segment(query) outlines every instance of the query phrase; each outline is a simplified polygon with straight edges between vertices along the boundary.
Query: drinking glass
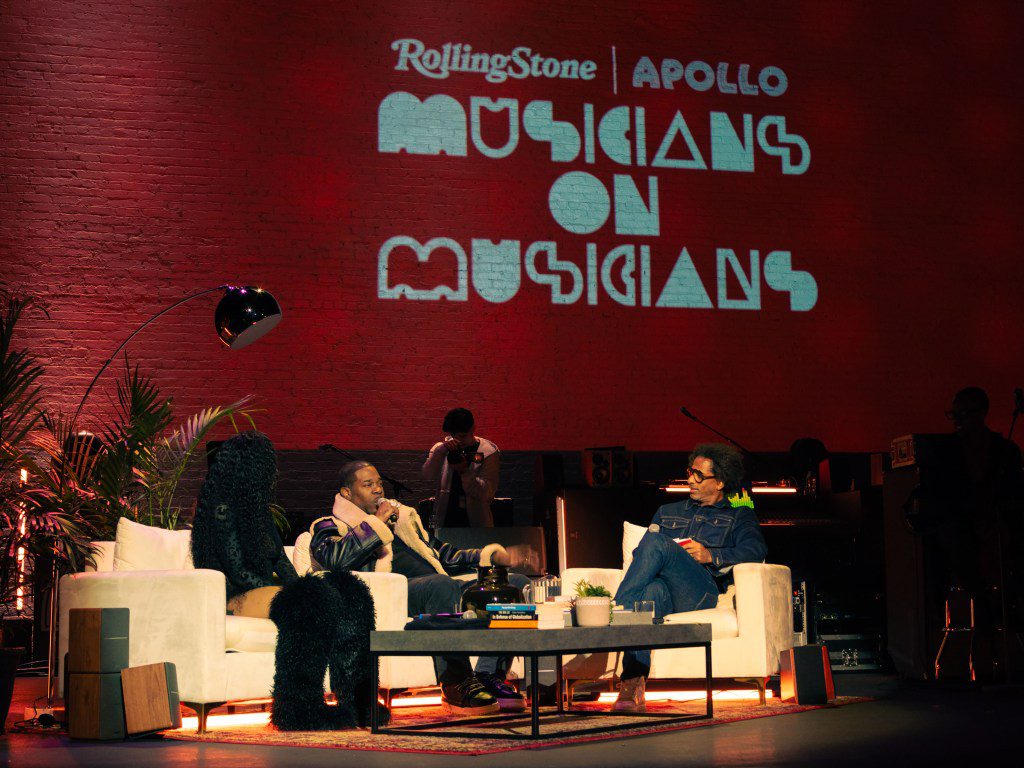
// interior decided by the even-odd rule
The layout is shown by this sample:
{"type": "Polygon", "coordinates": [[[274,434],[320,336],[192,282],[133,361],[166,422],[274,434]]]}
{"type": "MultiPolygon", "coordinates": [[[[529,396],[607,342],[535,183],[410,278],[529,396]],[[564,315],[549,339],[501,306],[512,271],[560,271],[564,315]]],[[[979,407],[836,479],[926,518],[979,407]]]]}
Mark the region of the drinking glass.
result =
{"type": "Polygon", "coordinates": [[[639,601],[635,601],[633,605],[633,611],[636,613],[648,613],[653,616],[655,608],[655,604],[653,600],[641,600],[639,601]]]}

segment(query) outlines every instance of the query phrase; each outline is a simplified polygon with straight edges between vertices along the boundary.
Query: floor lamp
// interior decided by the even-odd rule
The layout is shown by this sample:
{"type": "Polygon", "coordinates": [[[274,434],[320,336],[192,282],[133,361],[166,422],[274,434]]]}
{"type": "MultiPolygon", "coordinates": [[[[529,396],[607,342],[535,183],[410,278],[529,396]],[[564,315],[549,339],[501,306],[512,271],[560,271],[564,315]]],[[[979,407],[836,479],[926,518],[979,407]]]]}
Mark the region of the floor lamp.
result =
{"type": "MultiPolygon", "coordinates": [[[[214,322],[217,334],[224,344],[234,350],[242,349],[269,333],[282,319],[282,310],[276,299],[268,292],[258,287],[221,285],[216,287],[202,290],[181,299],[153,315],[127,336],[104,362],[91,381],[79,403],[67,431],[72,442],[76,439],[75,426],[86,401],[100,377],[126,345],[145,328],[160,317],[187,302],[202,296],[219,291],[225,292],[215,309],[214,322]]],[[[48,705],[52,707],[55,691],[55,665],[57,653],[56,635],[59,605],[57,573],[55,568],[50,600],[50,620],[48,642],[47,695],[48,705]]]]}

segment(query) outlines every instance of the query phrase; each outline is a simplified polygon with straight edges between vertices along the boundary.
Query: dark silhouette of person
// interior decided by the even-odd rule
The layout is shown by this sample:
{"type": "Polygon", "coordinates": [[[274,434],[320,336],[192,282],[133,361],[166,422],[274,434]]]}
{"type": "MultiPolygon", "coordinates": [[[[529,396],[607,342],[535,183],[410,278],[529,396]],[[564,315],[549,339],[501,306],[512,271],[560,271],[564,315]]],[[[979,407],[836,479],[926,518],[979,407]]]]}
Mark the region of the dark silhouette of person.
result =
{"type": "Polygon", "coordinates": [[[980,387],[968,387],[957,392],[946,415],[953,423],[958,451],[954,451],[951,492],[955,497],[954,511],[940,531],[946,563],[956,584],[965,589],[974,601],[975,634],[974,663],[978,679],[1007,676],[1011,670],[1004,668],[1008,654],[1019,641],[1012,635],[1022,630],[1021,550],[1024,515],[1024,477],[1019,446],[986,426],[990,398],[980,387]]]}

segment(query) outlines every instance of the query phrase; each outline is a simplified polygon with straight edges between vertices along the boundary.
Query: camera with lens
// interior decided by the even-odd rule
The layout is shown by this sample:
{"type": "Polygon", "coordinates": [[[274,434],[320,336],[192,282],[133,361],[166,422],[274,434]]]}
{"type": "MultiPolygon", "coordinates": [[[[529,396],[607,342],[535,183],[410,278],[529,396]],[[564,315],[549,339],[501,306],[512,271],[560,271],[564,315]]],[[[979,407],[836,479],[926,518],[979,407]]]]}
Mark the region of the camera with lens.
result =
{"type": "Polygon", "coordinates": [[[464,462],[468,464],[481,461],[482,457],[478,453],[480,442],[476,441],[468,446],[459,445],[458,448],[448,448],[447,461],[452,464],[459,464],[464,462]]]}

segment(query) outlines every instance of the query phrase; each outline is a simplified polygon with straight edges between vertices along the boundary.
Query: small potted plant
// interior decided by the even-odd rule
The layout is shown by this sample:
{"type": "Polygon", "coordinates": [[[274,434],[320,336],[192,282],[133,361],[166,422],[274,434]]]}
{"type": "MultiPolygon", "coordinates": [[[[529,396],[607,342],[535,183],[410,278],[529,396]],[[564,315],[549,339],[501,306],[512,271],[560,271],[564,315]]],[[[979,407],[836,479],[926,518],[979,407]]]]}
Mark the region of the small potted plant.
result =
{"type": "Polygon", "coordinates": [[[577,625],[585,627],[595,627],[608,626],[610,622],[613,608],[611,593],[605,587],[593,585],[585,580],[581,580],[575,584],[576,595],[572,601],[577,625]]]}

